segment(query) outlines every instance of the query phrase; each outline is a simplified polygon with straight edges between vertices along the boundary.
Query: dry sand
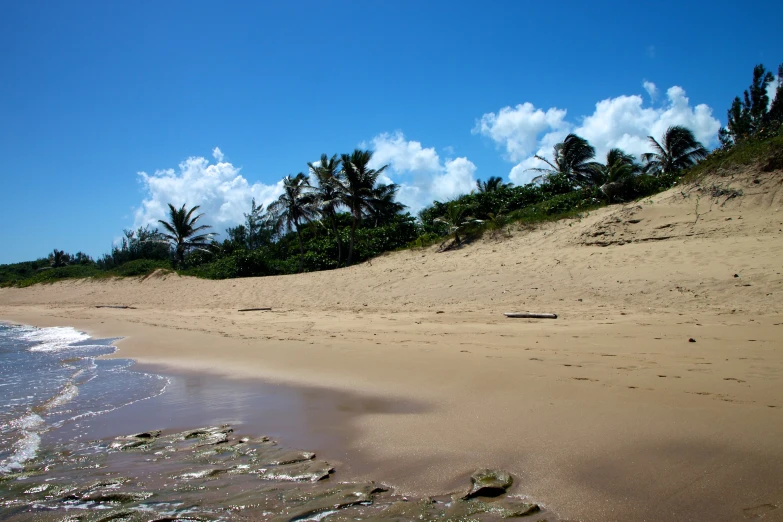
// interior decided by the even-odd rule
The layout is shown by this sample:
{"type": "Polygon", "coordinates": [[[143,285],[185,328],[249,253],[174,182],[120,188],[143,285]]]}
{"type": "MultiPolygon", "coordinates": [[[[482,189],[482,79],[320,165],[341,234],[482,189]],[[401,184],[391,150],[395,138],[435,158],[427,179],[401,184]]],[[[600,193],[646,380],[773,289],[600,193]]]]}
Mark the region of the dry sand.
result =
{"type": "Polygon", "coordinates": [[[778,172],[707,180],[636,203],[605,208],[578,219],[549,224],[533,230],[513,229],[510,238],[486,239],[443,254],[431,249],[393,253],[349,269],[292,276],[212,281],[166,275],[138,279],[66,282],[23,289],[0,289],[0,318],[40,325],[71,325],[98,335],[125,336],[118,355],[149,363],[312,386],[351,390],[417,404],[413,412],[362,414],[346,427],[349,454],[367,465],[354,468],[357,475],[387,481],[406,493],[433,494],[455,489],[477,467],[500,466],[517,475],[517,489],[568,519],[590,521],[783,519],[783,192],[778,172]],[[558,320],[505,319],[505,311],[555,312],[558,320]],[[274,311],[239,313],[237,308],[272,306],[274,311]],[[136,309],[96,309],[95,305],[133,305],[136,309]]]}

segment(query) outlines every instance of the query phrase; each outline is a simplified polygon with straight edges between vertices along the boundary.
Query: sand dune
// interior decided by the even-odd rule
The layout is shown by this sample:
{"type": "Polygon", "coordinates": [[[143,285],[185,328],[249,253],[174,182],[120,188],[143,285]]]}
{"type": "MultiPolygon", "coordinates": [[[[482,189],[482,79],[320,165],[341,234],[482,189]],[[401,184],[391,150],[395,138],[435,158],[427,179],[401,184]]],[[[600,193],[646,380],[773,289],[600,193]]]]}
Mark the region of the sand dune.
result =
{"type": "Polygon", "coordinates": [[[477,467],[501,466],[518,475],[516,490],[546,505],[566,519],[583,520],[783,520],[783,196],[781,171],[740,173],[674,189],[647,200],[605,208],[578,219],[510,231],[510,237],[490,238],[442,254],[430,249],[393,253],[352,268],[292,276],[213,281],[158,274],[142,280],[72,281],[23,289],[0,289],[0,318],[42,325],[72,325],[100,335],[122,335],[120,355],[145,362],[295,383],[346,389],[412,402],[410,413],[361,414],[346,431],[354,476],[385,480],[403,491],[423,494],[448,492],[477,467]],[[505,319],[506,311],[554,312],[558,320],[505,319]],[[236,309],[266,306],[273,311],[240,313],[236,309]],[[99,308],[95,305],[131,305],[136,309],[99,308]]]}

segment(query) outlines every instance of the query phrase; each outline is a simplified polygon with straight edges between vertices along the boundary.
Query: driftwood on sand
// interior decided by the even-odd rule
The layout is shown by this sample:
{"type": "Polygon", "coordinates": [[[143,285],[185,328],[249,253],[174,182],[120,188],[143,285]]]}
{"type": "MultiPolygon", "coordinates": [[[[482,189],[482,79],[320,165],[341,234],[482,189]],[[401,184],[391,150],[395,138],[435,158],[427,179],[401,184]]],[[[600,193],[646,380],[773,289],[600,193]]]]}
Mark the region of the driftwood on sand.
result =
{"type": "Polygon", "coordinates": [[[510,318],[524,318],[547,319],[556,319],[558,315],[550,313],[542,313],[520,312],[508,312],[503,314],[510,318]]]}
{"type": "Polygon", "coordinates": [[[261,311],[269,311],[273,309],[270,307],[262,307],[260,308],[253,308],[239,309],[238,312],[261,311]]]}
{"type": "Polygon", "coordinates": [[[123,309],[135,309],[136,307],[124,305],[97,305],[94,307],[99,308],[104,308],[123,309]]]}

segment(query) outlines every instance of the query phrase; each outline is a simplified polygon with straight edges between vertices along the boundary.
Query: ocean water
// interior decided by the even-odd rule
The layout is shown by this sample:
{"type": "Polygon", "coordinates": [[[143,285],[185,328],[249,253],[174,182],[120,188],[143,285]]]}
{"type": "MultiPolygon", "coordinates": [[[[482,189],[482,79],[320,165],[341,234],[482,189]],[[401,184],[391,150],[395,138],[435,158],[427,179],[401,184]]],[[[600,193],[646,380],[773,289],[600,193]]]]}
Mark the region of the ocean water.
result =
{"type": "Polygon", "coordinates": [[[163,376],[130,370],[133,361],[119,359],[97,360],[99,356],[113,353],[117,349],[111,344],[115,339],[92,339],[88,335],[69,327],[40,328],[0,323],[0,474],[13,472],[21,469],[27,461],[36,457],[44,439],[68,440],[78,438],[83,423],[89,418],[109,413],[130,404],[157,396],[164,392],[169,380],[163,376]]]}

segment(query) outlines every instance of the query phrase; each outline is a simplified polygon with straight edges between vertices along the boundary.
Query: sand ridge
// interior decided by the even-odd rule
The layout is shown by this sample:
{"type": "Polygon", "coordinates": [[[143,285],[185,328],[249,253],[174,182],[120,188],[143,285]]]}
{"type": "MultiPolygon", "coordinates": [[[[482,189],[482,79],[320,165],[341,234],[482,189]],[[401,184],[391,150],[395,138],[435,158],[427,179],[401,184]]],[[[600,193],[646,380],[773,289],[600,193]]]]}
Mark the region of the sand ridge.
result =
{"type": "Polygon", "coordinates": [[[781,177],[778,171],[707,179],[637,202],[604,208],[576,219],[510,231],[511,238],[485,238],[459,249],[437,254],[434,248],[392,253],[348,269],[291,276],[214,281],[159,274],[142,280],[72,281],[23,289],[0,289],[0,317],[40,325],[72,325],[100,335],[124,335],[119,354],[145,362],[284,382],[333,387],[419,401],[422,411],[359,416],[350,430],[350,450],[363,465],[355,467],[357,478],[385,479],[403,491],[436,494],[453,488],[477,467],[501,466],[518,475],[516,489],[571,520],[737,520],[762,516],[767,520],[783,520],[783,224],[781,177]],[[560,317],[552,322],[504,318],[505,311],[555,312],[560,317]],[[237,308],[272,306],[272,312],[238,313],[237,308]],[[95,305],[131,305],[137,309],[96,309],[95,305]]]}

